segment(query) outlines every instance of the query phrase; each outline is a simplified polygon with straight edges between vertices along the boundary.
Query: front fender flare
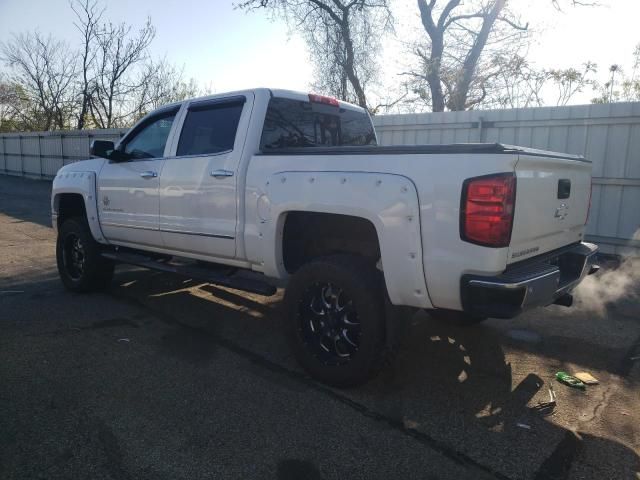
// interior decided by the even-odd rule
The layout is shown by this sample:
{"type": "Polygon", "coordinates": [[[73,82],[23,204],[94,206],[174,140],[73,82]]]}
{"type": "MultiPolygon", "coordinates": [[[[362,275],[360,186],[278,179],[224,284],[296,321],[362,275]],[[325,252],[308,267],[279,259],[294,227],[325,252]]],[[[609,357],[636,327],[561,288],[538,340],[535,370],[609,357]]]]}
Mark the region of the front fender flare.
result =
{"type": "Polygon", "coordinates": [[[96,190],[96,174],[93,172],[75,172],[71,171],[59,173],[53,181],[51,201],[53,228],[57,229],[57,219],[59,211],[59,200],[61,195],[67,193],[81,195],[84,201],[85,210],[87,215],[87,220],[92,236],[97,242],[106,244],[108,243],[105,238],[100,227],[99,218],[97,209],[96,190]]]}

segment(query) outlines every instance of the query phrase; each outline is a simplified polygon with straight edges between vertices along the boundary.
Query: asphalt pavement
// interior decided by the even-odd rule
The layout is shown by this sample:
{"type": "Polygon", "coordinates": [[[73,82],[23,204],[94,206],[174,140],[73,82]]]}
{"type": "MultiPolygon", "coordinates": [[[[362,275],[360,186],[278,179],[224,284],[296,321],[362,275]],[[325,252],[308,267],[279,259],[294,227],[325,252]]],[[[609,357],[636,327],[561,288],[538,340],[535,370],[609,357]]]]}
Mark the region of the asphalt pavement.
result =
{"type": "Polygon", "coordinates": [[[55,268],[55,237],[50,225],[50,182],[0,175],[0,478],[5,479],[379,479],[640,479],[640,291],[632,268],[621,293],[602,292],[612,284],[605,270],[581,296],[577,306],[540,308],[512,320],[490,320],[478,327],[462,328],[437,321],[422,311],[414,316],[395,363],[364,387],[342,390],[330,388],[309,379],[294,361],[282,335],[281,295],[268,298],[196,282],[191,279],[120,266],[109,291],[81,296],[64,291],[55,268]],[[552,378],[558,370],[591,372],[601,383],[582,392],[560,384],[552,378]],[[549,412],[538,407],[549,399],[549,385],[557,394],[557,406],[549,412]]]}

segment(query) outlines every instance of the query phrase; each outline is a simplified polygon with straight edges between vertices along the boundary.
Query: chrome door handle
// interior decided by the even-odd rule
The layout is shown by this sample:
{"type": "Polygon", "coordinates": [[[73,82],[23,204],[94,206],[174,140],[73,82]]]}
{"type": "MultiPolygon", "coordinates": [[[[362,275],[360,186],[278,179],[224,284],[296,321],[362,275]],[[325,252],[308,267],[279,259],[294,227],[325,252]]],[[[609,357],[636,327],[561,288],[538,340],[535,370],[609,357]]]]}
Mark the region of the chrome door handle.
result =
{"type": "Polygon", "coordinates": [[[214,177],[215,178],[220,178],[231,177],[235,174],[231,171],[222,169],[218,169],[210,172],[210,176],[214,177]]]}
{"type": "Polygon", "coordinates": [[[140,173],[140,175],[143,178],[155,178],[157,177],[157,173],[153,171],[147,171],[140,173]]]}

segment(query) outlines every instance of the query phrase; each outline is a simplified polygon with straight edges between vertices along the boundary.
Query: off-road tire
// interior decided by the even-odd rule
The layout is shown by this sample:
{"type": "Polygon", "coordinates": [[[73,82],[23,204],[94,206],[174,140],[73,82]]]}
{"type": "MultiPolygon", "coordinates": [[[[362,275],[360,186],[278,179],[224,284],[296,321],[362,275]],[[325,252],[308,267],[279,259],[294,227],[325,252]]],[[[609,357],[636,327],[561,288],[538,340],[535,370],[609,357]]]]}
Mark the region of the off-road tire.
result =
{"type": "Polygon", "coordinates": [[[68,290],[79,293],[83,293],[102,290],[110,284],[114,270],[114,263],[102,257],[100,244],[96,242],[92,235],[85,219],[81,217],[74,217],[64,221],[59,228],[56,246],[56,257],[58,270],[62,283],[68,290]],[[78,249],[74,249],[72,245],[80,245],[82,262],[78,260],[78,249]],[[73,255],[77,255],[72,260],[73,255]],[[82,268],[78,267],[82,263],[82,268]]]}
{"type": "Polygon", "coordinates": [[[286,331],[289,342],[296,358],[301,365],[313,378],[330,385],[340,387],[348,387],[362,384],[375,376],[386,363],[392,352],[386,342],[385,301],[386,294],[382,274],[370,260],[353,255],[335,255],[315,259],[301,267],[291,278],[285,294],[284,304],[286,313],[286,331]],[[306,341],[303,327],[304,319],[305,300],[310,289],[329,284],[341,290],[348,298],[359,322],[358,349],[352,354],[347,363],[336,365],[326,361],[313,351],[312,342],[306,341]]]}

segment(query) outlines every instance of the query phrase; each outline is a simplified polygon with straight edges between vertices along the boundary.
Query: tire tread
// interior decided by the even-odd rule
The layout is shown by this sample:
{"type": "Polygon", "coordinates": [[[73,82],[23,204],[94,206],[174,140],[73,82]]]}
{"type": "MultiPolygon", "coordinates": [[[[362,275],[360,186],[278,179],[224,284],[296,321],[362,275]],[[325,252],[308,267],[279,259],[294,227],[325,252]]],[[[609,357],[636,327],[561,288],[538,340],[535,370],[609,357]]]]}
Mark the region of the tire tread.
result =
{"type": "Polygon", "coordinates": [[[114,270],[114,264],[111,260],[106,259],[101,256],[101,247],[99,243],[95,241],[90,231],[89,225],[84,217],[73,217],[64,221],[59,229],[56,247],[56,256],[58,269],[62,283],[68,290],[79,293],[84,293],[103,290],[108,287],[112,279],[114,270]],[[83,242],[88,261],[86,274],[80,280],[75,280],[67,275],[64,266],[62,254],[62,243],[64,236],[67,232],[76,234],[83,242]]]}
{"type": "MultiPolygon", "coordinates": [[[[336,387],[349,387],[364,383],[377,375],[384,366],[392,361],[396,349],[389,348],[386,341],[385,302],[385,292],[381,272],[376,269],[374,264],[365,258],[352,255],[341,254],[317,258],[302,266],[293,276],[285,293],[285,304],[287,315],[287,336],[296,357],[305,370],[318,380],[336,387]],[[369,326],[372,332],[372,344],[367,347],[366,357],[356,357],[348,364],[342,367],[322,366],[305,352],[297,328],[297,312],[299,296],[309,284],[322,278],[336,276],[343,278],[350,288],[355,287],[349,292],[353,301],[354,290],[359,300],[365,299],[369,302],[371,315],[367,320],[375,323],[369,326]]],[[[358,354],[363,355],[362,347],[358,354]]]]}

